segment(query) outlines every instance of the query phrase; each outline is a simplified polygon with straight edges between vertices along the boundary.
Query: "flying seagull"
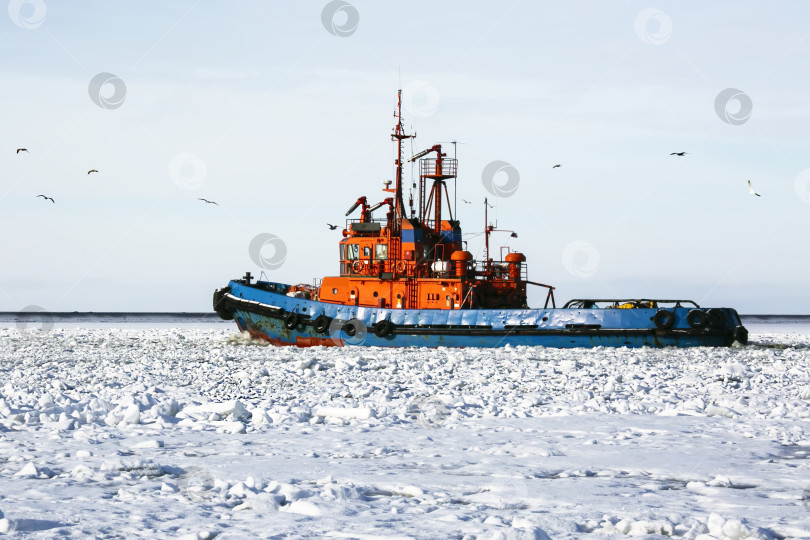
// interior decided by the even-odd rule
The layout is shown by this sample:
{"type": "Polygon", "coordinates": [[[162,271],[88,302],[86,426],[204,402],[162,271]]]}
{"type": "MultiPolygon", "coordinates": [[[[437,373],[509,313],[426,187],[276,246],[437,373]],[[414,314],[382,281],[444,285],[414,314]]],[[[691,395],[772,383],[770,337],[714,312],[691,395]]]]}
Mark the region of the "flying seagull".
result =
{"type": "Polygon", "coordinates": [[[19,153],[24,151],[24,152],[28,153],[28,150],[25,148],[19,148],[15,150],[18,155],[19,153]]]}
{"type": "Polygon", "coordinates": [[[92,170],[89,170],[87,174],[90,175],[88,174],[94,173],[98,173],[98,170],[94,169],[90,169],[92,170]]]}
{"type": "Polygon", "coordinates": [[[556,164],[551,168],[557,168],[561,167],[561,164],[556,164]]]}
{"type": "Polygon", "coordinates": [[[338,225],[334,225],[327,223],[327,227],[328,226],[330,230],[334,230],[338,228],[338,225]]]}
{"type": "Polygon", "coordinates": [[[37,197],[41,197],[44,199],[50,200],[51,202],[55,204],[55,202],[53,198],[45,196],[46,195],[39,194],[41,195],[37,195],[37,197]]]}
{"type": "Polygon", "coordinates": [[[754,195],[759,197],[762,196],[758,193],[756,193],[754,189],[750,180],[748,180],[749,193],[752,195],[754,195]]]}
{"type": "Polygon", "coordinates": [[[208,204],[213,204],[219,206],[218,203],[203,198],[199,198],[197,199],[203,201],[208,204]]]}
{"type": "Polygon", "coordinates": [[[471,202],[465,199],[462,199],[463,203],[469,204],[473,204],[471,202]]]}
{"type": "Polygon", "coordinates": [[[669,155],[673,155],[678,156],[680,157],[684,157],[688,152],[685,152],[685,151],[683,152],[674,152],[669,155]]]}

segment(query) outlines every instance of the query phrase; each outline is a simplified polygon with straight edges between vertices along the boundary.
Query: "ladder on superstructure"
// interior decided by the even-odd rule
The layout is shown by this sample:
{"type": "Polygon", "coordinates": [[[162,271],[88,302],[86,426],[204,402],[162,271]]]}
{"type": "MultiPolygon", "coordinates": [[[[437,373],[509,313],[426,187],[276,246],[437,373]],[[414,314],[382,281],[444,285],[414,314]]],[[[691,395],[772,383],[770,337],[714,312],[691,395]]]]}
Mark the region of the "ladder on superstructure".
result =
{"type": "Polygon", "coordinates": [[[408,279],[407,284],[407,304],[405,307],[408,309],[416,309],[418,301],[418,279],[408,279]]]}

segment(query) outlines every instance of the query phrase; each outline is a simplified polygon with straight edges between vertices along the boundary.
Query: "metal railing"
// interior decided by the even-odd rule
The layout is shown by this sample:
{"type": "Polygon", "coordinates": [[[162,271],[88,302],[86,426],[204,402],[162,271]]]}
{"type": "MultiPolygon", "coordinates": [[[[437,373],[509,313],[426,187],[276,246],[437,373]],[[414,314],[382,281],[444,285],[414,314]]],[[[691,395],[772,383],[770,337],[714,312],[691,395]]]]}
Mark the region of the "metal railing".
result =
{"type": "Polygon", "coordinates": [[[528,277],[527,265],[525,262],[517,263],[512,263],[504,261],[489,261],[488,265],[486,261],[476,261],[473,269],[476,275],[481,276],[486,276],[488,272],[492,278],[496,280],[510,280],[514,281],[516,278],[522,281],[527,281],[528,277]],[[515,270],[512,269],[512,265],[516,265],[515,270]]]}
{"type": "Polygon", "coordinates": [[[694,301],[685,299],[571,299],[562,307],[565,309],[614,309],[619,308],[626,309],[657,308],[662,307],[662,304],[670,304],[674,307],[689,307],[682,304],[690,305],[695,308],[701,307],[694,301]]]}
{"type": "Polygon", "coordinates": [[[443,158],[442,161],[441,173],[437,172],[436,168],[437,160],[436,158],[419,159],[420,165],[420,176],[428,178],[451,178],[457,176],[457,159],[449,158],[443,158]]]}

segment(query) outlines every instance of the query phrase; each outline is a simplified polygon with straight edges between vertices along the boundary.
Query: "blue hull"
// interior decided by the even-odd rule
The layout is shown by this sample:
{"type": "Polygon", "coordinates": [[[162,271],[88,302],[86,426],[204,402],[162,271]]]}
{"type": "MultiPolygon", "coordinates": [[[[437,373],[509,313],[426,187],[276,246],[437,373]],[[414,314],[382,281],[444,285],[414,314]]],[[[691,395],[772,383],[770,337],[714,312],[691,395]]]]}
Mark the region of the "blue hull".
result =
{"type": "Polygon", "coordinates": [[[746,343],[747,333],[734,309],[714,308],[715,313],[722,313],[722,319],[712,327],[694,328],[687,323],[687,315],[692,309],[684,307],[671,308],[675,319],[667,329],[657,328],[654,320],[658,308],[617,309],[570,309],[558,308],[536,309],[420,310],[346,306],[287,296],[275,291],[287,291],[289,285],[261,282],[251,285],[232,280],[228,287],[215,293],[215,310],[224,318],[234,320],[240,330],[277,345],[314,346],[463,347],[539,346],[559,348],[584,347],[658,347],[729,346],[735,341],[746,343]]]}

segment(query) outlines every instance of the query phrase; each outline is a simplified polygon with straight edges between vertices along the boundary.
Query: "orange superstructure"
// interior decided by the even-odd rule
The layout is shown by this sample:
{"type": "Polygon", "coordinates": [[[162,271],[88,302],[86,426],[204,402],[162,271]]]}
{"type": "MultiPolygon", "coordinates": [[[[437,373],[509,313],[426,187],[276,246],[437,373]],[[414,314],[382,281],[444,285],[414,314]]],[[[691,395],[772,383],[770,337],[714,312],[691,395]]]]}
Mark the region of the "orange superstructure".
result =
{"type": "Polygon", "coordinates": [[[318,290],[318,301],[330,303],[359,306],[408,309],[433,309],[526,308],[526,284],[542,285],[550,290],[547,301],[553,302],[553,288],[526,280],[526,256],[515,252],[507,253],[503,260],[495,261],[489,257],[489,236],[496,228],[485,221],[486,254],[484,261],[477,262],[464,246],[460,224],[453,217],[446,181],[457,177],[457,160],[446,156],[439,144],[416,154],[409,161],[419,160],[419,185],[414,184],[419,205],[414,208],[413,193],[409,199],[409,211],[407,215],[403,198],[403,175],[402,140],[414,137],[404,133],[401,111],[401,90],[395,114],[397,121],[392,136],[397,148],[394,188],[386,181],[383,191],[390,196],[371,206],[365,196],[359,197],[346,214],[347,218],[359,208],[359,218],[348,219],[340,244],[340,276],[324,277],[318,290]],[[373,212],[383,208],[387,211],[384,218],[373,218],[373,212]],[[448,219],[442,218],[446,206],[448,219]]]}

